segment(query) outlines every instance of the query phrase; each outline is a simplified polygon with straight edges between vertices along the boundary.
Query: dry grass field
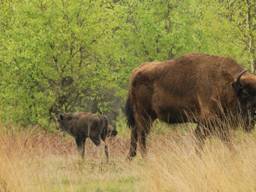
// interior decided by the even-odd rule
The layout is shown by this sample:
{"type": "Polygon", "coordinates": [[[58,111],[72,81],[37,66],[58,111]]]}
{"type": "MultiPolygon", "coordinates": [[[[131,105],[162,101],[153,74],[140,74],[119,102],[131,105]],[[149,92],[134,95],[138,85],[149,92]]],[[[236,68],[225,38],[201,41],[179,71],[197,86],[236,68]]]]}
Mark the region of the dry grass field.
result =
{"type": "Polygon", "coordinates": [[[132,162],[126,161],[129,143],[128,135],[120,135],[109,142],[111,155],[110,162],[106,163],[103,151],[103,146],[98,149],[89,141],[86,146],[86,157],[83,161],[78,156],[72,138],[58,133],[47,133],[35,131],[23,131],[2,133],[0,137],[0,192],[10,191],[25,192],[59,192],[63,191],[70,192],[130,192],[134,191],[157,192],[161,191],[168,192],[239,192],[256,191],[256,140],[254,134],[246,134],[241,131],[235,131],[233,139],[235,151],[229,151],[226,146],[217,139],[214,138],[207,140],[204,150],[200,156],[196,153],[191,131],[180,129],[171,129],[159,128],[151,134],[149,141],[149,152],[146,159],[142,159],[139,154],[132,162]]]}

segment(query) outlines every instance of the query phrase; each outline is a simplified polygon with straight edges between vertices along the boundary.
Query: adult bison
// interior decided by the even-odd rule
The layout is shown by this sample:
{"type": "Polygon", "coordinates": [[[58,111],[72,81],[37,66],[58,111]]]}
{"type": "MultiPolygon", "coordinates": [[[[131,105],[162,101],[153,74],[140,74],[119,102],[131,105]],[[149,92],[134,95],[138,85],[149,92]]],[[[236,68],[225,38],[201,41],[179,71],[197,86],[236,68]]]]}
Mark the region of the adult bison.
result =
{"type": "Polygon", "coordinates": [[[79,152],[81,155],[83,159],[84,155],[85,147],[85,142],[87,138],[90,138],[92,141],[96,146],[100,145],[101,140],[104,142],[105,146],[105,154],[108,160],[109,155],[108,152],[108,147],[105,141],[106,137],[115,136],[117,135],[117,131],[112,126],[108,124],[108,120],[106,116],[102,115],[95,114],[88,112],[77,112],[75,113],[62,113],[58,115],[57,119],[59,123],[60,127],[60,129],[67,132],[75,138],[76,144],[79,152]]]}
{"type": "Polygon", "coordinates": [[[225,142],[229,142],[229,129],[227,124],[221,125],[217,122],[225,122],[232,117],[232,126],[239,125],[236,123],[241,123],[246,131],[250,131],[254,126],[253,116],[255,111],[256,101],[256,76],[248,72],[244,69],[232,59],[224,57],[214,56],[203,54],[189,54],[171,61],[157,62],[146,63],[135,69],[131,74],[128,97],[126,104],[126,114],[129,127],[131,127],[131,138],[130,149],[128,157],[131,158],[136,155],[137,141],[138,139],[141,149],[143,155],[146,151],[146,139],[153,121],[157,118],[168,123],[174,123],[193,122],[198,124],[195,130],[195,135],[200,144],[206,137],[214,132],[219,132],[218,136],[225,142]],[[238,119],[243,120],[242,124],[238,119]]]}

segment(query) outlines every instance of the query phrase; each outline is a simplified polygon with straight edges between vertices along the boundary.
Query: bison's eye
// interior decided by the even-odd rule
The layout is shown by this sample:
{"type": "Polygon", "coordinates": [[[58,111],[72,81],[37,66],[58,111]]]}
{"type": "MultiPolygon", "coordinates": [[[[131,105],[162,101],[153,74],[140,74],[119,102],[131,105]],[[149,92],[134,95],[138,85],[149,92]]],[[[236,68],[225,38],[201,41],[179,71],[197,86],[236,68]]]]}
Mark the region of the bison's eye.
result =
{"type": "Polygon", "coordinates": [[[241,92],[242,96],[247,98],[248,97],[251,95],[249,93],[246,89],[242,89],[241,92]]]}

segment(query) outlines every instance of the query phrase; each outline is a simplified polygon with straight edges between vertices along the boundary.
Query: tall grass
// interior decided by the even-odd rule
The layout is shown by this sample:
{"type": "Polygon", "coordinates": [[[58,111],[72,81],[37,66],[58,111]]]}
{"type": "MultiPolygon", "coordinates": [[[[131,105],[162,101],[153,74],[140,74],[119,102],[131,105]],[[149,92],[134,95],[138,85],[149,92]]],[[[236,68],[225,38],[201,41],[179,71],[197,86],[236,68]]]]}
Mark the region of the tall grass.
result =
{"type": "Polygon", "coordinates": [[[68,136],[63,137],[61,134],[49,134],[41,132],[28,131],[15,133],[1,133],[0,138],[0,191],[15,191],[19,192],[36,191],[42,192],[55,191],[88,191],[90,192],[111,191],[115,192],[120,191],[143,191],[147,192],[170,191],[184,192],[189,191],[201,192],[210,191],[256,191],[256,141],[254,135],[236,131],[233,141],[235,150],[231,151],[222,143],[216,138],[208,139],[204,147],[204,151],[199,155],[195,152],[195,146],[191,131],[180,131],[181,128],[167,130],[161,127],[160,133],[154,131],[149,139],[149,152],[146,159],[142,159],[139,154],[132,162],[125,161],[129,146],[129,138],[119,136],[110,141],[110,162],[106,163],[103,150],[103,146],[98,149],[89,141],[86,145],[86,159],[82,161],[78,155],[72,138],[68,136]]]}
{"type": "Polygon", "coordinates": [[[147,170],[140,175],[145,179],[141,188],[142,190],[155,192],[156,191],[180,191],[184,192],[215,191],[228,191],[232,192],[239,191],[256,191],[256,164],[255,160],[256,156],[256,144],[254,136],[244,135],[240,135],[240,139],[235,142],[235,151],[230,151],[225,145],[215,138],[207,141],[203,151],[199,156],[192,148],[194,147],[190,138],[186,137],[181,138],[181,141],[170,142],[163,139],[156,145],[152,145],[152,150],[144,169],[147,170]]]}

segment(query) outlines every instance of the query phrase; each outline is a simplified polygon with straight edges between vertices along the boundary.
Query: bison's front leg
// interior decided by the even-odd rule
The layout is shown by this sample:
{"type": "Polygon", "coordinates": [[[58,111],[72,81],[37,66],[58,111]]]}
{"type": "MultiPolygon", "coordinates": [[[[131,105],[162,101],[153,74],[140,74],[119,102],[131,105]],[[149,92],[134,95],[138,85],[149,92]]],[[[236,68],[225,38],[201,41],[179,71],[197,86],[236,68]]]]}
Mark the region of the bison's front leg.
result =
{"type": "Polygon", "coordinates": [[[78,151],[82,158],[84,158],[85,148],[85,144],[86,138],[85,137],[81,137],[77,136],[75,139],[78,151]]]}
{"type": "Polygon", "coordinates": [[[204,123],[199,123],[195,131],[196,141],[198,146],[197,147],[197,152],[201,153],[199,151],[200,149],[201,151],[205,140],[208,136],[216,136],[231,150],[235,149],[234,148],[233,145],[231,141],[230,134],[230,130],[229,125],[228,125],[224,123],[224,124],[218,120],[213,120],[209,121],[204,121],[204,123]]]}
{"type": "Polygon", "coordinates": [[[234,145],[233,144],[231,140],[231,135],[230,130],[231,132],[229,125],[222,125],[222,127],[220,127],[220,131],[216,134],[218,134],[218,136],[223,143],[227,146],[230,151],[235,151],[234,145]]]}
{"type": "Polygon", "coordinates": [[[194,132],[195,137],[197,146],[196,146],[197,148],[196,149],[197,153],[200,153],[200,150],[202,150],[205,140],[209,135],[209,131],[206,126],[200,123],[197,126],[197,127],[194,132]]]}

